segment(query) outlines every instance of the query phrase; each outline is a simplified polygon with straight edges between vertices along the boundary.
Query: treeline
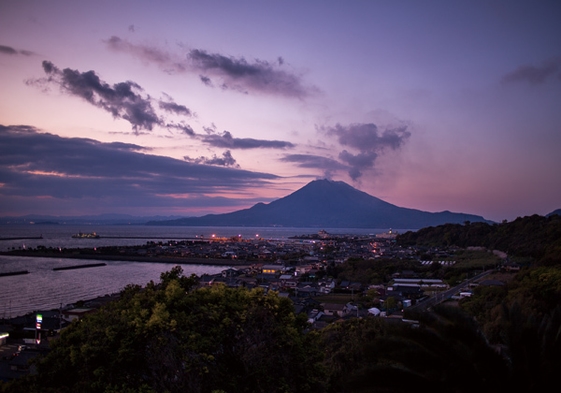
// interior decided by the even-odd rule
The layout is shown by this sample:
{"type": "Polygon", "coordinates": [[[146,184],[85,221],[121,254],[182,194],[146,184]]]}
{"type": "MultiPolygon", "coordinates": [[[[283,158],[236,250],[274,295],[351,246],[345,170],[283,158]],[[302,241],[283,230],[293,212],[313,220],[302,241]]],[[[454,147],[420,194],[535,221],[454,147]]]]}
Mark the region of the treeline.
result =
{"type": "Polygon", "coordinates": [[[415,232],[407,232],[398,236],[396,241],[403,246],[416,246],[437,247],[454,246],[461,247],[480,246],[503,251],[514,257],[530,258],[534,264],[549,266],[561,264],[561,216],[557,215],[546,216],[533,215],[519,218],[511,222],[505,222],[498,224],[489,224],[482,222],[458,224],[449,224],[421,229],[415,232]]]}

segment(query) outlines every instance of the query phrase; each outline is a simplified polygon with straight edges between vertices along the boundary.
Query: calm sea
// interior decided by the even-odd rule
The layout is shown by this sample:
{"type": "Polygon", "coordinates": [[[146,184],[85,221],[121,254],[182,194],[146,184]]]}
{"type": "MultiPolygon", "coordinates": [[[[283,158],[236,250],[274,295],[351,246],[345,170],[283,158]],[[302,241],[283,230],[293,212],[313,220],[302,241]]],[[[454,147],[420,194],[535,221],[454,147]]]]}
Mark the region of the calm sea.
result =
{"type": "MultiPolygon", "coordinates": [[[[105,261],[106,266],[72,270],[52,271],[54,267],[77,265],[98,262],[94,261],[51,258],[19,257],[0,256],[0,273],[27,270],[30,274],[0,277],[0,318],[9,318],[35,311],[53,309],[82,300],[88,300],[96,297],[118,292],[129,284],[144,285],[152,280],[158,282],[161,273],[170,269],[172,265],[159,263],[112,261],[105,261]]],[[[243,238],[286,239],[290,236],[317,233],[318,228],[236,227],[168,227],[131,225],[125,226],[21,225],[14,226],[0,226],[0,239],[43,237],[40,239],[0,240],[0,251],[41,246],[59,248],[96,247],[118,245],[140,245],[150,241],[178,240],[199,237],[209,238],[213,235],[220,237],[242,236],[243,238]],[[101,236],[97,239],[76,239],[71,236],[79,232],[95,232],[101,236]]],[[[194,274],[198,275],[218,273],[227,268],[223,266],[199,265],[181,265],[186,275],[194,274]]],[[[334,234],[373,234],[383,232],[387,229],[342,229],[324,228],[328,232],[334,234]]]]}

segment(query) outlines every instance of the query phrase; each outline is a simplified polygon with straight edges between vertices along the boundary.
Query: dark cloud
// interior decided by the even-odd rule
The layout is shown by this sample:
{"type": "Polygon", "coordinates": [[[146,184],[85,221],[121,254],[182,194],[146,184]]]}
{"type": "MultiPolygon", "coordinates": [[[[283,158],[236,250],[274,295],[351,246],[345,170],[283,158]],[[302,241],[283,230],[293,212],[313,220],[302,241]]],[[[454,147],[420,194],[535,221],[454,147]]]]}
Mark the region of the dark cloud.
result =
{"type": "Polygon", "coordinates": [[[343,170],[347,170],[350,168],[334,159],[323,156],[307,154],[289,154],[281,158],[280,161],[294,163],[301,168],[318,169],[322,170],[325,178],[331,178],[336,171],[343,170]]]}
{"type": "Polygon", "coordinates": [[[295,147],[292,143],[286,141],[266,140],[261,140],[249,138],[234,138],[230,132],[224,131],[222,135],[212,134],[202,136],[202,141],[207,144],[216,147],[234,149],[248,149],[265,148],[282,149],[295,147]]]}
{"type": "Polygon", "coordinates": [[[210,158],[202,156],[198,158],[194,158],[184,157],[185,160],[189,162],[193,162],[198,164],[211,165],[239,168],[239,166],[229,150],[223,153],[221,158],[215,155],[210,158]]]}
{"type": "Polygon", "coordinates": [[[203,130],[208,134],[212,134],[216,132],[216,126],[213,122],[210,126],[203,126],[203,130]]]}
{"type": "Polygon", "coordinates": [[[29,56],[34,55],[34,53],[30,51],[24,50],[18,50],[12,47],[3,45],[0,45],[0,54],[15,55],[20,55],[29,56]]]}
{"type": "MultiPolygon", "coordinates": [[[[41,132],[30,126],[0,126],[0,206],[6,206],[2,201],[42,197],[36,201],[65,200],[69,205],[80,204],[93,198],[99,203],[110,200],[125,205],[141,203],[147,206],[164,206],[168,203],[189,207],[190,199],[213,194],[218,188],[223,192],[233,192],[252,187],[262,187],[277,177],[271,174],[252,172],[233,168],[205,165],[149,154],[147,150],[138,145],[122,143],[105,143],[83,138],[65,138],[41,132]]],[[[226,154],[222,158],[226,160],[232,155],[226,154]]]]}
{"type": "Polygon", "coordinates": [[[197,135],[190,125],[188,125],[182,122],[183,123],[170,123],[166,124],[167,129],[171,128],[176,129],[187,135],[195,137],[197,135]]]}
{"type": "Polygon", "coordinates": [[[339,124],[333,127],[325,128],[322,130],[328,135],[333,135],[337,137],[339,143],[343,146],[348,146],[364,152],[373,150],[378,151],[388,148],[395,149],[401,146],[410,135],[410,133],[406,131],[406,127],[402,127],[393,129],[386,129],[381,133],[376,125],[372,123],[357,123],[347,126],[343,126],[339,124]]]}
{"type": "Polygon", "coordinates": [[[328,136],[335,136],[340,145],[355,150],[351,151],[345,149],[341,151],[338,158],[349,166],[349,175],[353,180],[357,180],[362,174],[364,170],[373,168],[378,155],[388,149],[392,150],[396,150],[402,146],[410,136],[406,126],[388,129],[381,132],[375,124],[371,123],[357,123],[346,126],[338,124],[334,127],[330,127],[319,129],[328,136]]]}
{"type": "Polygon", "coordinates": [[[43,61],[43,69],[47,75],[47,79],[38,79],[31,82],[37,84],[54,83],[59,85],[64,92],[81,98],[93,105],[103,109],[110,113],[116,118],[121,118],[130,122],[134,130],[146,129],[151,131],[155,125],[161,125],[162,121],[155,112],[149,97],[143,97],[140,93],[143,89],[137,84],[130,81],[117,83],[112,85],[102,81],[94,71],[81,72],[67,68],[61,70],[49,61],[43,61]]]}
{"type": "MultiPolygon", "coordinates": [[[[93,71],[81,72],[67,68],[61,70],[49,61],[43,61],[42,65],[47,77],[43,78],[28,80],[28,84],[44,87],[51,84],[57,84],[63,92],[83,99],[91,104],[112,114],[114,118],[120,118],[128,121],[136,132],[140,130],[151,130],[156,126],[167,127],[165,119],[157,114],[152,104],[152,99],[147,95],[142,95],[143,90],[137,83],[130,81],[122,82],[111,85],[101,80],[99,76],[93,71]]],[[[170,113],[191,116],[191,111],[183,105],[177,104],[166,94],[167,101],[159,100],[159,107],[163,110],[170,113]]],[[[178,128],[190,135],[194,135],[193,131],[189,126],[170,123],[169,127],[178,128]]]]}
{"type": "Polygon", "coordinates": [[[378,154],[374,152],[367,152],[355,154],[351,153],[344,149],[339,155],[340,160],[346,163],[350,166],[349,175],[353,180],[357,180],[362,174],[362,170],[373,167],[378,154]]]}
{"type": "Polygon", "coordinates": [[[316,92],[317,88],[304,86],[301,76],[282,68],[286,65],[284,59],[280,56],[274,63],[257,59],[251,62],[242,57],[237,58],[216,53],[210,53],[201,49],[194,49],[188,52],[186,57],[178,57],[164,50],[151,46],[134,44],[117,36],[113,36],[104,42],[110,49],[121,52],[130,54],[144,61],[156,64],[166,72],[175,73],[189,72],[198,74],[202,83],[210,87],[215,86],[212,79],[220,79],[215,84],[223,89],[228,89],[246,93],[258,93],[302,98],[316,92]]]}
{"type": "Polygon", "coordinates": [[[239,58],[229,57],[215,53],[209,53],[203,50],[196,49],[190,51],[187,56],[190,63],[193,68],[203,72],[207,75],[210,74],[219,77],[223,80],[222,86],[226,86],[241,91],[249,91],[294,97],[304,97],[309,94],[309,90],[304,87],[300,77],[279,68],[285,62],[281,60],[275,63],[260,60],[256,60],[251,63],[244,58],[239,58]]]}
{"type": "Polygon", "coordinates": [[[172,101],[159,101],[159,107],[164,110],[168,112],[180,115],[189,116],[193,115],[192,114],[192,113],[186,106],[178,104],[172,101]]]}
{"type": "Polygon", "coordinates": [[[342,164],[338,161],[327,157],[315,155],[307,154],[289,154],[291,155],[286,155],[279,160],[286,162],[296,163],[299,167],[306,168],[314,168],[336,170],[347,169],[349,168],[342,164]]]}
{"type": "Polygon", "coordinates": [[[19,53],[18,51],[13,48],[8,46],[0,45],[0,53],[11,55],[15,55],[19,53]]]}
{"type": "Polygon", "coordinates": [[[213,84],[210,78],[206,76],[202,75],[199,76],[199,77],[202,83],[206,85],[206,86],[213,87],[213,84]]]}
{"type": "Polygon", "coordinates": [[[506,84],[510,83],[525,82],[536,85],[545,83],[550,76],[557,76],[557,79],[561,79],[561,58],[553,58],[543,62],[540,66],[528,65],[523,65],[502,77],[502,83],[506,84]]]}

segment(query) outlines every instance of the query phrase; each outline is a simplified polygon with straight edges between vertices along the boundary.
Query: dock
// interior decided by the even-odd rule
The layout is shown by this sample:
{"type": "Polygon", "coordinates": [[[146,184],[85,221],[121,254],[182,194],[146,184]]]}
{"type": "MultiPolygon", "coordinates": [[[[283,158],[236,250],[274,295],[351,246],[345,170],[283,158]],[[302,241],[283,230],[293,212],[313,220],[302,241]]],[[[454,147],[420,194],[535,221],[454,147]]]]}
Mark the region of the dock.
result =
{"type": "Polygon", "coordinates": [[[7,272],[0,273],[0,277],[8,276],[12,276],[19,275],[29,274],[29,271],[25,270],[21,271],[7,272]]]}
{"type": "Polygon", "coordinates": [[[94,267],[106,266],[106,263],[96,263],[92,264],[89,264],[77,265],[62,267],[58,267],[51,269],[54,271],[67,270],[78,269],[94,267]]]}
{"type": "Polygon", "coordinates": [[[38,240],[43,239],[43,238],[42,234],[41,236],[29,237],[6,237],[0,238],[0,241],[20,240],[38,240]]]}

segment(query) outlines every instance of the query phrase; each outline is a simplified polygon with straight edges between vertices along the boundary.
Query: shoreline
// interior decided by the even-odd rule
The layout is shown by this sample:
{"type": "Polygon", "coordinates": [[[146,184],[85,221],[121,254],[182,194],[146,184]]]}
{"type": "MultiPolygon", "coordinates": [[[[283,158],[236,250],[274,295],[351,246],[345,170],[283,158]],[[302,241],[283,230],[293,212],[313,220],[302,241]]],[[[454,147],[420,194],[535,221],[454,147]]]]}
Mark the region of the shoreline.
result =
{"type": "Polygon", "coordinates": [[[236,266],[250,266],[253,264],[248,261],[243,260],[223,259],[199,258],[171,257],[159,256],[161,257],[121,255],[87,254],[56,254],[44,252],[16,250],[16,251],[0,252],[0,256],[36,257],[73,259],[82,260],[121,261],[126,262],[149,262],[158,263],[194,265],[236,266]]]}

